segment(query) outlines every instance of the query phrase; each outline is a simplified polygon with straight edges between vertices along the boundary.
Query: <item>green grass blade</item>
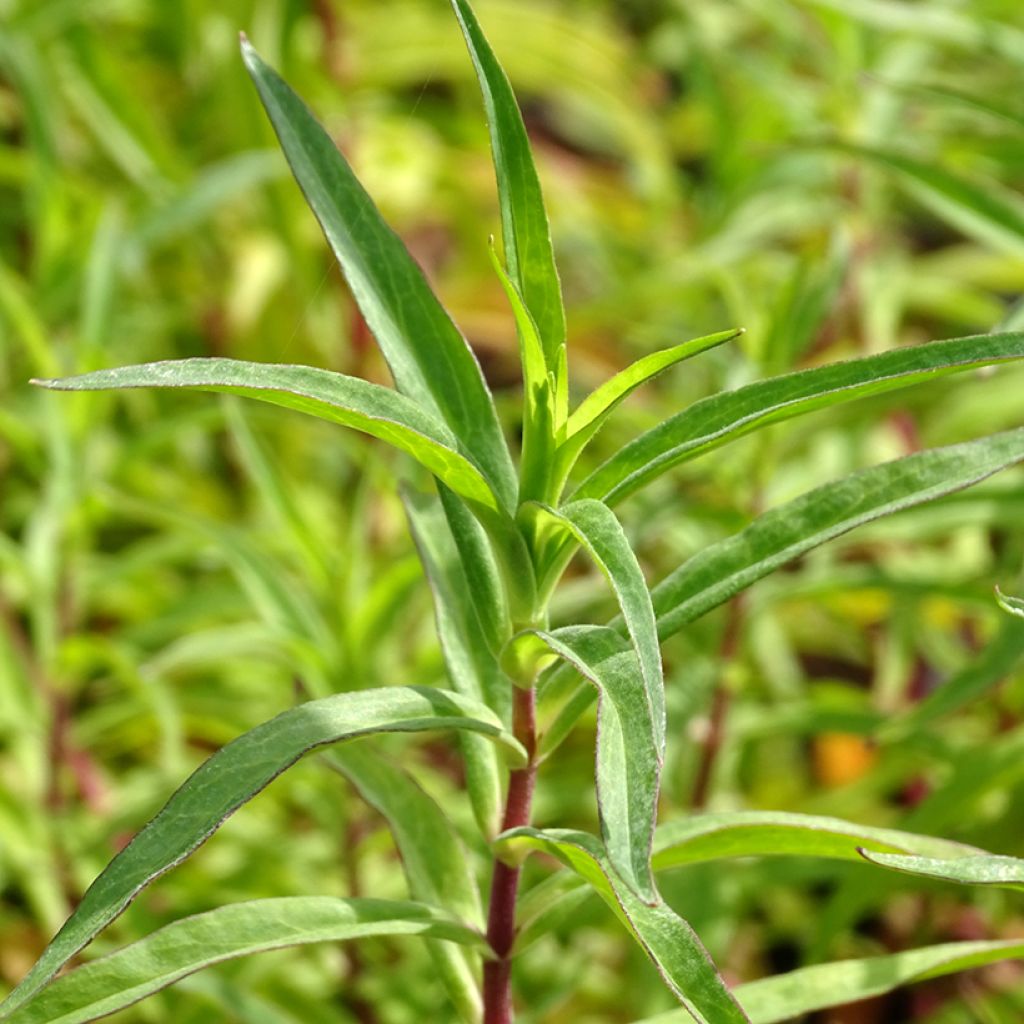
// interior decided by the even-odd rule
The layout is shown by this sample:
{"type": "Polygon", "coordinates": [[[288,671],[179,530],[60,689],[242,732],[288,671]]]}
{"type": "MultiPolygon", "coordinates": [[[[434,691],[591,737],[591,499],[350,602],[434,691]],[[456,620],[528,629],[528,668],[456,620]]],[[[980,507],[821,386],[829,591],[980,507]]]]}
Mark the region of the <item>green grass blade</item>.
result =
{"type": "Polygon", "coordinates": [[[652,718],[650,703],[635,651],[611,628],[592,626],[569,626],[549,632],[533,631],[528,634],[539,639],[596,687],[599,699],[596,774],[597,798],[602,834],[610,861],[623,879],[644,901],[657,901],[650,863],[662,760],[659,736],[652,718]]]}
{"type": "Polygon", "coordinates": [[[412,455],[453,490],[492,512],[500,509],[499,500],[485,478],[449,429],[410,399],[386,387],[319,368],[280,364],[267,364],[217,358],[198,358],[175,361],[166,361],[92,372],[76,377],[35,381],[42,386],[55,390],[80,391],[150,387],[183,388],[239,394],[306,413],[366,432],[412,455]]]}
{"type": "Polygon", "coordinates": [[[865,826],[830,817],[771,811],[741,811],[703,814],[660,826],[655,834],[653,864],[656,871],[722,858],[757,856],[794,856],[859,861],[864,849],[885,853],[918,854],[947,858],[968,858],[980,852],[975,848],[948,840],[890,829],[865,826]]]}
{"type": "MultiPolygon", "coordinates": [[[[362,745],[350,745],[331,752],[330,763],[354,785],[361,797],[385,818],[396,844],[412,899],[445,909],[474,929],[483,931],[483,917],[478,888],[464,848],[453,826],[437,803],[401,768],[362,745]]],[[[438,973],[462,1019],[469,1024],[479,1021],[482,1014],[482,1003],[478,984],[479,958],[477,951],[459,948],[446,943],[429,941],[428,947],[438,973]]]]}
{"type": "Polygon", "coordinates": [[[206,967],[246,955],[308,943],[347,941],[372,936],[417,936],[484,949],[485,943],[479,932],[451,916],[425,904],[415,902],[314,896],[276,898],[228,905],[206,913],[184,918],[110,955],[80,967],[57,980],[19,1009],[0,1017],[7,1024],[84,1024],[126,1007],[206,967]]]}
{"type": "Polygon", "coordinates": [[[577,458],[617,406],[638,388],[674,365],[733,339],[744,333],[740,328],[699,338],[643,357],[599,386],[581,402],[568,418],[565,431],[565,438],[558,450],[557,456],[559,460],[558,478],[562,483],[568,477],[577,458]]]}
{"type": "Polygon", "coordinates": [[[986,854],[951,859],[947,857],[880,852],[864,849],[862,853],[863,858],[873,864],[913,875],[962,884],[1006,888],[1020,891],[1024,890],[1024,860],[1014,857],[986,854]]]}
{"type": "MultiPolygon", "coordinates": [[[[494,655],[478,629],[471,591],[443,511],[436,499],[430,501],[426,496],[404,492],[403,500],[413,537],[432,592],[437,632],[451,684],[456,691],[483,701],[505,719],[509,716],[509,686],[494,655]]],[[[466,775],[466,786],[477,822],[483,835],[490,840],[500,828],[503,806],[501,773],[494,746],[479,736],[465,734],[460,737],[466,775]]]]}
{"type": "Polygon", "coordinates": [[[25,978],[0,1006],[0,1011],[10,1013],[37,992],[79,950],[118,915],[145,886],[183,860],[220,827],[223,821],[305,754],[318,747],[374,733],[466,728],[492,737],[507,746],[518,760],[526,754],[486,707],[451,692],[419,687],[393,687],[340,694],[300,705],[247,732],[217,752],[190,776],[161,810],[108,865],[86,892],[76,909],[25,978]]]}
{"type": "Polygon", "coordinates": [[[581,500],[557,509],[545,508],[544,512],[570,531],[580,545],[590,556],[612,586],[640,665],[659,752],[663,753],[665,736],[665,706],[664,683],[656,620],[650,593],[638,561],[614,513],[603,503],[592,500],[581,500]]]}
{"type": "Polygon", "coordinates": [[[862,524],[968,487],[1024,459],[1024,428],[961,444],[920,452],[904,458],[866,469],[814,490],[762,515],[740,533],[708,547],[678,569],[654,589],[653,597],[660,633],[663,639],[783,565],[818,546],[862,524]]]}
{"type": "Polygon", "coordinates": [[[567,384],[562,373],[561,353],[565,346],[566,328],[561,291],[541,189],[524,124],[510,82],[487,41],[467,0],[451,0],[479,79],[488,121],[499,196],[505,257],[509,273],[539,330],[548,370],[555,375],[558,389],[565,389],[567,384]]]}
{"type": "Polygon", "coordinates": [[[509,855],[518,857],[535,849],[551,854],[590,884],[624,924],[655,965],[665,982],[686,1009],[683,1019],[701,1024],[746,1024],[748,1019],[727,988],[694,930],[660,898],[652,905],[643,902],[618,876],[597,839],[586,833],[567,830],[540,830],[523,828],[504,833],[498,842],[509,855]]]}
{"type": "Polygon", "coordinates": [[[856,360],[831,364],[762,381],[706,398],[635,439],[598,469],[580,485],[573,497],[599,498],[613,505],[682,461],[686,461],[769,424],[865,396],[879,394],[965,370],[1024,357],[1024,333],[1009,333],[961,338],[898,349],[856,360]]]}
{"type": "MultiPolygon", "coordinates": [[[[749,1016],[750,1024],[782,1024],[807,1013],[860,1001],[885,994],[903,986],[1006,960],[1024,958],[1024,942],[1014,940],[957,942],[921,948],[884,956],[847,960],[812,966],[737,986],[733,992],[749,1016]]],[[[636,1024],[692,1024],[692,1019],[679,1010],[642,1020],[636,1024]]]]}
{"type": "Polygon", "coordinates": [[[436,413],[476,459],[505,506],[511,509],[516,495],[515,473],[490,394],[474,355],[429,286],[423,274],[395,233],[389,228],[324,129],[303,102],[243,38],[242,55],[293,172],[342,267],[354,297],[387,360],[398,389],[420,405],[436,413]]]}

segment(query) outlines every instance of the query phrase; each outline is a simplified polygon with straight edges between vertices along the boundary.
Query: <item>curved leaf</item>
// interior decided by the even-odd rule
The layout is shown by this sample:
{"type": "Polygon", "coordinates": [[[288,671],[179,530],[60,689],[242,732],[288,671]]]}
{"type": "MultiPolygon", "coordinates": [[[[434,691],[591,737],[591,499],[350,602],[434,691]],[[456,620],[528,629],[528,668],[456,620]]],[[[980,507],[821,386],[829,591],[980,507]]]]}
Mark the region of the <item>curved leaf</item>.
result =
{"type": "Polygon", "coordinates": [[[1002,609],[1015,617],[1024,618],[1024,599],[1010,595],[1004,594],[997,586],[996,591],[996,596],[997,602],[1002,609]]]}
{"type": "Polygon", "coordinates": [[[991,886],[1024,891],[1024,860],[1017,858],[984,853],[954,859],[938,856],[920,856],[891,853],[862,849],[861,856],[870,863],[909,874],[967,885],[991,886]]]}
{"type": "Polygon", "coordinates": [[[622,878],[647,902],[658,900],[651,872],[650,857],[656,819],[659,782],[662,765],[661,745],[651,712],[650,702],[635,652],[613,629],[595,626],[570,626],[547,632],[537,630],[524,634],[538,638],[596,687],[599,701],[596,770],[597,800],[602,833],[608,858],[622,878]]]}
{"type": "Polygon", "coordinates": [[[580,500],[556,509],[544,507],[543,511],[569,531],[587,552],[611,584],[639,661],[651,711],[659,754],[663,753],[665,736],[665,705],[663,673],[656,621],[650,593],[638,561],[620,524],[612,511],[600,501],[580,500]]]}
{"type": "Polygon", "coordinates": [[[377,732],[408,732],[451,728],[472,730],[487,735],[506,745],[517,759],[525,761],[525,752],[487,707],[451,692],[419,687],[391,687],[338,694],[295,707],[233,740],[198,768],[159,812],[110,863],[88,889],[76,909],[26,977],[0,1006],[0,1010],[11,1012],[30,998],[80,949],[117,916],[146,885],[186,858],[233,813],[306,753],[318,747],[377,732]]]}
{"type": "Polygon", "coordinates": [[[491,398],[475,357],[401,241],[385,222],[332,140],[303,102],[243,37],[242,55],[293,173],[343,269],[353,295],[389,365],[397,388],[420,406],[437,414],[477,461],[505,508],[512,508],[516,494],[515,474],[491,398]]]}
{"type": "Polygon", "coordinates": [[[449,430],[410,399],[390,389],[360,379],[313,367],[279,364],[266,364],[219,358],[198,358],[175,361],[165,361],[97,371],[73,377],[33,382],[54,390],[77,391],[154,387],[183,388],[239,394],[306,413],[363,431],[409,453],[454,491],[491,510],[499,509],[498,499],[479,469],[461,452],[459,443],[449,430]]]}
{"type": "MultiPolygon", "coordinates": [[[[452,0],[482,91],[489,128],[499,196],[505,257],[509,272],[540,332],[548,371],[559,378],[566,331],[561,291],[541,189],[524,124],[510,82],[488,43],[467,0],[452,0]]],[[[557,386],[564,389],[566,382],[560,378],[557,386]]]]}
{"type": "Polygon", "coordinates": [[[447,914],[421,903],[367,899],[345,899],[319,896],[275,898],[229,905],[206,913],[181,919],[110,955],[80,967],[58,979],[17,1010],[0,1014],[5,1024],[83,1024],[126,1007],[206,967],[241,956],[308,943],[345,941],[370,936],[420,936],[487,949],[482,934],[447,914]]]}
{"type": "Polygon", "coordinates": [[[781,812],[742,811],[725,813],[702,814],[660,826],[655,834],[653,864],[656,871],[721,858],[759,856],[798,856],[858,861],[864,849],[883,853],[914,853],[947,858],[971,858],[980,852],[976,848],[948,840],[890,829],[865,826],[830,817],[781,812]]]}
{"type": "MultiPolygon", "coordinates": [[[[806,1013],[859,1001],[890,992],[902,986],[1005,960],[1024,958],[1024,942],[1014,940],[957,942],[921,948],[884,956],[847,960],[807,967],[776,976],[736,986],[733,992],[749,1016],[750,1024],[782,1024],[806,1013]]],[[[691,1024],[689,1017],[678,1010],[642,1020],[636,1024],[691,1024]]]]}
{"type": "Polygon", "coordinates": [[[965,443],[926,451],[861,471],[813,490],[795,500],[764,513],[740,533],[708,547],[671,574],[652,593],[661,637],[666,637],[781,566],[825,542],[862,524],[970,486],[1024,459],[1024,428],[965,443]]]}
{"type": "MultiPolygon", "coordinates": [[[[331,752],[328,763],[348,779],[362,798],[385,818],[399,853],[411,897],[433,906],[445,908],[466,924],[482,932],[483,918],[478,889],[463,846],[451,823],[436,802],[402,769],[363,745],[351,745],[331,752]]],[[[475,1024],[482,1018],[482,1004],[478,980],[479,958],[476,951],[458,948],[447,943],[428,941],[428,947],[440,977],[463,1020],[475,1024]]],[[[474,735],[482,743],[487,742],[481,737],[474,735]]]]}
{"type": "Polygon", "coordinates": [[[611,908],[651,959],[667,985],[686,1008],[690,1018],[704,1024],[746,1024],[747,1017],[729,992],[702,944],[692,928],[659,897],[653,905],[643,902],[618,876],[597,839],[586,833],[567,830],[541,830],[522,828],[504,833],[499,839],[499,850],[518,857],[532,850],[546,851],[585,879],[611,908]]]}
{"type": "Polygon", "coordinates": [[[766,425],[865,396],[879,394],[976,367],[1024,357],[1024,333],[1004,333],[955,339],[898,349],[863,358],[800,371],[762,381],[703,399],[631,442],[588,477],[575,492],[574,497],[598,498],[613,505],[677,464],[693,458],[766,425]]]}

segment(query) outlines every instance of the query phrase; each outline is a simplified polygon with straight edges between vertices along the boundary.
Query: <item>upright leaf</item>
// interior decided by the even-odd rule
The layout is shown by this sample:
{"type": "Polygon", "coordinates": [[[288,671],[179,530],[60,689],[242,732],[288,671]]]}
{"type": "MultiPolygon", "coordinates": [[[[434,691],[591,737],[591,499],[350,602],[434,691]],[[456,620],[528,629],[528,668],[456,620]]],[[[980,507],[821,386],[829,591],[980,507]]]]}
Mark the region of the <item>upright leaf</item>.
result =
{"type": "Polygon", "coordinates": [[[540,185],[524,124],[511,85],[483,33],[468,0],[451,0],[463,32],[481,86],[489,128],[500,202],[504,251],[508,270],[540,332],[548,369],[556,378],[559,391],[567,386],[562,371],[562,351],[565,346],[566,329],[562,297],[540,185]]]}
{"type": "Polygon", "coordinates": [[[399,390],[426,409],[435,412],[477,461],[506,508],[513,506],[516,494],[515,475],[491,397],[473,353],[430,288],[422,272],[395,233],[387,225],[332,140],[303,102],[243,38],[242,55],[293,172],[343,269],[353,295],[384,354],[399,390]]]}
{"type": "Polygon", "coordinates": [[[183,918],[116,952],[65,974],[18,1008],[0,1012],[0,1020],[8,1024],[84,1024],[124,1008],[208,966],[247,955],[309,943],[348,941],[371,936],[418,936],[446,943],[457,943],[484,951],[486,944],[481,933],[444,912],[418,902],[312,896],[275,898],[228,905],[200,915],[183,918]]]}
{"type": "Polygon", "coordinates": [[[522,827],[503,834],[498,842],[508,855],[518,857],[531,850],[547,852],[584,878],[610,907],[650,958],[668,986],[683,1005],[691,1018],[702,1024],[747,1024],[748,1019],[725,985],[700,940],[686,921],[677,915],[660,897],[652,904],[645,903],[619,877],[596,838],[586,833],[567,830],[543,830],[522,827]]]}
{"type": "Polygon", "coordinates": [[[366,432],[407,452],[459,494],[493,512],[499,509],[499,498],[472,459],[465,454],[454,433],[410,399],[390,389],[356,378],[308,366],[256,363],[220,358],[195,358],[110,369],[62,379],[34,381],[53,390],[84,391],[152,387],[183,388],[239,394],[306,413],[366,432]]]}
{"type": "Polygon", "coordinates": [[[47,983],[72,956],[113,920],[146,885],[182,861],[215,831],[225,819],[311,749],[378,732],[408,732],[451,728],[467,729],[491,736],[509,748],[515,758],[524,759],[526,753],[489,710],[476,702],[447,691],[413,687],[392,687],[344,693],[300,705],[257,727],[225,746],[195,771],[158,814],[109,864],[86,892],[76,909],[28,974],[0,1006],[0,1011],[11,1013],[47,983]]]}
{"type": "Polygon", "coordinates": [[[612,505],[642,487],[672,467],[769,424],[865,396],[879,394],[957,372],[1024,357],[1024,333],[1007,333],[960,338],[893,350],[860,359],[835,363],[760,381],[706,398],[636,438],[590,475],[573,494],[577,498],[598,498],[612,505]]]}
{"type": "MultiPolygon", "coordinates": [[[[350,781],[361,797],[384,817],[395,841],[412,898],[431,905],[444,908],[465,924],[482,931],[483,919],[478,890],[464,848],[451,823],[437,804],[404,770],[362,745],[350,745],[331,752],[330,764],[350,781]]],[[[461,1017],[468,1024],[475,1024],[481,1019],[482,1009],[478,980],[479,956],[477,951],[457,948],[446,942],[428,941],[428,948],[442,981],[461,1017]]]]}

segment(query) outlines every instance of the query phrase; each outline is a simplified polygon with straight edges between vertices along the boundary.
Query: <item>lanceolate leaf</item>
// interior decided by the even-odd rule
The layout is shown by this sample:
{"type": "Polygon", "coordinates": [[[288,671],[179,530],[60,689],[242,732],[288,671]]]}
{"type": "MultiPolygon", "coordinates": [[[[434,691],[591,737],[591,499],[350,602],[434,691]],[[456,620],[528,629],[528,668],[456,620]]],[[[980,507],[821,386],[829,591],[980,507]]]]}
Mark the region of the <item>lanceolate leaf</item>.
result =
{"type": "Polygon", "coordinates": [[[566,425],[565,438],[558,450],[558,481],[564,483],[578,456],[604,423],[613,410],[635,390],[672,366],[739,336],[743,330],[729,330],[689,341],[671,348],[644,356],[625,369],[606,381],[585,398],[569,417],[566,425]]]}
{"type": "Polygon", "coordinates": [[[429,286],[420,269],[395,233],[387,226],[330,137],[302,101],[243,38],[242,54],[293,172],[342,267],[354,297],[389,363],[397,388],[427,410],[435,412],[475,458],[504,505],[510,508],[515,500],[515,475],[490,394],[472,352],[429,286]]]}
{"type": "Polygon", "coordinates": [[[665,735],[665,705],[663,673],[654,611],[645,579],[636,557],[616,517],[605,504],[593,500],[581,500],[557,509],[545,508],[544,512],[565,527],[588,553],[611,583],[640,664],[650,706],[659,753],[663,752],[665,735]]]}
{"type": "Polygon", "coordinates": [[[419,687],[391,687],[340,694],[300,705],[251,730],[220,750],[194,772],[152,821],[112,861],[85,893],[82,901],[26,977],[0,1007],[9,1013],[29,999],[80,949],[121,912],[143,887],[187,857],[233,813],[307,752],[321,746],[378,732],[407,732],[442,729],[467,729],[491,736],[506,745],[518,760],[526,754],[487,707],[451,692],[419,687]]]}
{"type": "MultiPolygon", "coordinates": [[[[858,526],[970,486],[1024,459],[1024,428],[961,444],[922,452],[871,468],[816,489],[759,517],[744,530],[701,551],[654,588],[652,594],[661,640],[666,638],[783,565],[858,526]]],[[[541,682],[540,695],[549,704],[568,697],[572,714],[582,714],[588,703],[574,684],[570,671],[560,668],[548,673],[541,682]]],[[[559,715],[558,737],[565,736],[569,723],[559,715]]],[[[540,752],[548,754],[554,746],[542,738],[540,752]]]]}
{"type": "MultiPolygon", "coordinates": [[[[432,591],[437,631],[451,684],[459,693],[482,700],[505,720],[510,720],[509,684],[502,673],[496,657],[481,635],[473,605],[472,594],[439,501],[406,491],[403,500],[415,543],[432,591]]],[[[463,733],[460,738],[465,767],[467,791],[483,835],[491,839],[499,829],[503,810],[501,775],[496,752],[492,744],[477,734],[463,733]]]]}
{"type": "Polygon", "coordinates": [[[812,491],[791,502],[763,514],[740,533],[705,549],[666,578],[652,593],[662,639],[740,592],[752,583],[804,553],[860,525],[966,487],[1024,459],[1024,428],[965,443],[926,451],[867,469],[812,491]]]}
{"type": "Polygon", "coordinates": [[[485,941],[478,931],[443,912],[421,903],[367,899],[346,899],[317,896],[276,898],[230,905],[177,921],[110,955],[76,969],[56,981],[18,1009],[0,1014],[5,1024],[81,1024],[115,1012],[210,965],[246,955],[307,943],[344,941],[372,936],[418,936],[485,949],[485,941]]]}
{"type": "Polygon", "coordinates": [[[643,902],[617,875],[596,838],[586,833],[564,830],[540,830],[523,828],[504,833],[499,841],[511,856],[519,856],[532,849],[548,852],[584,878],[599,894],[625,925],[656,966],[666,983],[689,1013],[681,1019],[693,1019],[702,1024],[746,1024],[747,1018],[728,990],[693,929],[659,897],[653,905],[643,902]]]}
{"type": "Polygon", "coordinates": [[[501,211],[503,242],[508,270],[540,332],[548,370],[558,378],[558,387],[563,390],[567,384],[561,371],[566,331],[561,292],[540,185],[522,118],[510,83],[489,45],[467,0],[452,1],[480,82],[489,126],[501,211]]]}
{"type": "MultiPolygon", "coordinates": [[[[1005,960],[1024,958],[1024,942],[1013,940],[950,943],[906,951],[886,956],[847,960],[812,966],[738,986],[732,992],[748,1014],[751,1024],[780,1024],[814,1011],[859,1001],[890,992],[902,986],[1005,960]]],[[[649,1018],[636,1024],[691,1024],[689,1017],[679,1010],[649,1018]]]]}
{"type": "Polygon", "coordinates": [[[1024,891],[1024,860],[1012,857],[980,853],[974,856],[952,859],[939,856],[919,856],[880,852],[864,849],[861,855],[871,863],[910,874],[967,885],[991,886],[1024,891]]]}
{"type": "Polygon", "coordinates": [[[296,410],[363,431],[409,453],[458,494],[492,511],[501,508],[497,496],[478,468],[463,452],[454,434],[431,414],[418,407],[414,401],[388,388],[326,370],[303,366],[255,363],[219,358],[199,358],[146,364],[99,371],[74,377],[34,382],[51,389],[77,391],[152,387],[183,388],[239,394],[296,410]]]}
{"type": "Polygon", "coordinates": [[[613,505],[679,463],[688,460],[765,425],[864,396],[878,394],[971,368],[1024,357],[1024,333],[1010,333],[964,338],[893,350],[869,357],[791,373],[706,398],[640,436],[607,461],[582,483],[573,496],[598,498],[613,505]]]}
{"type": "Polygon", "coordinates": [[[530,631],[597,688],[599,699],[596,776],[598,804],[602,833],[608,857],[620,876],[644,900],[655,902],[657,897],[650,869],[650,853],[656,817],[659,781],[662,763],[660,737],[652,720],[650,702],[634,650],[613,629],[595,626],[569,626],[549,632],[530,631]]]}
{"type": "Polygon", "coordinates": [[[912,853],[945,858],[971,858],[981,852],[975,848],[948,840],[890,829],[865,826],[835,818],[782,812],[743,811],[727,813],[702,814],[660,826],[655,834],[653,864],[656,871],[721,858],[757,856],[799,856],[856,861],[861,859],[863,850],[903,854],[912,853]]]}
{"type": "MultiPolygon", "coordinates": [[[[436,802],[403,770],[363,745],[353,744],[331,752],[330,763],[354,785],[361,797],[385,818],[397,846],[412,898],[431,905],[445,908],[466,924],[483,931],[483,919],[478,889],[463,846],[452,825],[436,802]]],[[[447,943],[430,941],[428,946],[441,979],[463,1020],[475,1024],[481,1018],[482,1008],[478,983],[479,957],[476,951],[458,948],[447,943]]]]}

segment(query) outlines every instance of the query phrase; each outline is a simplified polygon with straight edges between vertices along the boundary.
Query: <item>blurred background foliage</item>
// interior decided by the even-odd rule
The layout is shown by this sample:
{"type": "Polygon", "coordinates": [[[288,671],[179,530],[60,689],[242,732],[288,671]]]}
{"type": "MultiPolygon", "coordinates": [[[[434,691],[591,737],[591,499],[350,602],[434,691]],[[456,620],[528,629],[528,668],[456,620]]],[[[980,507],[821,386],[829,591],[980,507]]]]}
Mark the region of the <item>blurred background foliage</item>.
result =
{"type": "MultiPolygon", "coordinates": [[[[375,442],[299,417],[190,394],[56,395],[32,391],[27,378],[162,358],[210,354],[320,365],[386,382],[387,375],[267,126],[236,53],[242,27],[322,117],[473,343],[514,434],[518,360],[514,327],[485,251],[499,221],[481,104],[456,25],[444,0],[0,0],[0,991],[18,980],[97,871],[207,753],[308,693],[444,679],[429,603],[393,484],[414,470],[375,442]]],[[[568,305],[572,373],[579,395],[640,354],[733,325],[748,328],[742,339],[669,373],[630,402],[594,445],[593,460],[691,400],[763,375],[903,344],[1024,324],[1017,298],[1024,289],[1024,10],[1012,0],[478,0],[479,14],[519,93],[545,187],[568,305]]],[[[1024,627],[995,608],[992,584],[1014,591],[1024,555],[1024,476],[1010,472],[963,495],[854,533],[765,582],[666,645],[671,731],[661,817],[678,818],[694,807],[798,809],[942,834],[1021,856],[1024,800],[1024,627]]],[[[1005,367],[994,380],[959,378],[780,425],[675,472],[619,510],[652,582],[762,509],[867,463],[1020,424],[1024,373],[1005,367]]],[[[665,876],[665,895],[693,922],[730,980],[941,940],[1024,935],[1024,908],[1013,894],[950,890],[858,866],[791,861],[693,867],[665,876]]],[[[215,840],[141,899],[96,945],[108,949],[171,919],[236,899],[296,893],[405,895],[393,845],[379,817],[313,758],[232,819],[215,840]]],[[[452,1019],[428,960],[415,943],[378,941],[273,954],[208,971],[115,1018],[123,1022],[403,1022],[452,1019]]],[[[607,911],[593,902],[523,956],[518,967],[523,1022],[623,1022],[669,1007],[671,998],[607,911]]],[[[1024,1013],[1024,973],[1004,964],[817,1018],[834,1024],[1012,1022],[1024,1013]]],[[[592,719],[571,734],[542,776],[537,823],[594,828],[592,719]]],[[[379,744],[403,760],[474,838],[454,750],[444,739],[379,744]]],[[[580,564],[561,594],[558,615],[603,615],[605,595],[580,564]]]]}

